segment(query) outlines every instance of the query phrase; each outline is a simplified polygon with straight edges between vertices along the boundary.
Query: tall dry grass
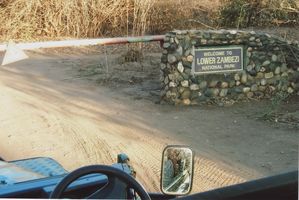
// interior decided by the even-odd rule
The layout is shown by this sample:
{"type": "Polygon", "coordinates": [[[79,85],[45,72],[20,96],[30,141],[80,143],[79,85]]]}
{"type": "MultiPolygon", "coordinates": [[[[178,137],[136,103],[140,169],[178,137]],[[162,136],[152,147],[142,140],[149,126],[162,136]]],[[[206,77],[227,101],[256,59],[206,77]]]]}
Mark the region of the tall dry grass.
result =
{"type": "Polygon", "coordinates": [[[9,39],[32,40],[57,38],[64,37],[79,37],[84,38],[88,37],[111,36],[138,35],[153,33],[163,33],[175,28],[188,28],[201,26],[201,23],[205,21],[209,13],[206,9],[211,5],[216,3],[220,0],[213,1],[213,4],[208,0],[112,0],[0,0],[0,40],[6,41],[9,39]]]}
{"type": "Polygon", "coordinates": [[[0,34],[2,38],[6,40],[11,38],[16,39],[31,40],[42,36],[51,38],[56,37],[95,37],[105,35],[123,35],[125,30],[129,34],[137,35],[145,32],[148,25],[148,13],[154,1],[148,0],[29,0],[2,0],[0,3],[0,34]]]}

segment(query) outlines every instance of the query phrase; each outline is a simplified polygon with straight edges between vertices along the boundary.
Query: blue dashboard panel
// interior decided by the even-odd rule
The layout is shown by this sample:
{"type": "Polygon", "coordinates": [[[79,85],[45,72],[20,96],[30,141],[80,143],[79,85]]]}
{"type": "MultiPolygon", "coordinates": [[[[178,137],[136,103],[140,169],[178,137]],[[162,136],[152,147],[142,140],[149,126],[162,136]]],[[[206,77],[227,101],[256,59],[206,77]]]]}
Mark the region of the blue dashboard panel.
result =
{"type": "Polygon", "coordinates": [[[38,158],[33,158],[21,160],[12,161],[9,163],[12,163],[20,167],[28,170],[42,175],[46,177],[49,177],[62,175],[68,173],[58,162],[53,159],[46,157],[36,157],[38,158]]]}

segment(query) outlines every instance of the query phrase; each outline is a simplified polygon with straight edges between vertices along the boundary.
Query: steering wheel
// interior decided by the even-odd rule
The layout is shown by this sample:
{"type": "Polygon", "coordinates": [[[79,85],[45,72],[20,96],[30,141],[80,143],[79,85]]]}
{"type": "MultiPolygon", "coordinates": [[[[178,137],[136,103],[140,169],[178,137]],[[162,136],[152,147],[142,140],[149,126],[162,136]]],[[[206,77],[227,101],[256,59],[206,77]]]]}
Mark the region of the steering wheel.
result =
{"type": "MultiPolygon", "coordinates": [[[[78,169],[70,173],[66,176],[56,185],[55,189],[51,192],[50,198],[61,198],[63,194],[69,185],[79,178],[86,175],[91,174],[98,173],[106,175],[108,178],[108,183],[100,189],[85,198],[93,199],[94,198],[106,198],[102,194],[111,192],[115,194],[112,189],[119,181],[128,188],[132,188],[139,195],[141,199],[146,200],[151,200],[149,195],[140,183],[139,183],[131,176],[125,172],[119,169],[115,168],[111,166],[101,165],[92,165],[90,166],[86,166],[78,169]]],[[[120,191],[115,188],[114,187],[115,191],[120,191]]]]}

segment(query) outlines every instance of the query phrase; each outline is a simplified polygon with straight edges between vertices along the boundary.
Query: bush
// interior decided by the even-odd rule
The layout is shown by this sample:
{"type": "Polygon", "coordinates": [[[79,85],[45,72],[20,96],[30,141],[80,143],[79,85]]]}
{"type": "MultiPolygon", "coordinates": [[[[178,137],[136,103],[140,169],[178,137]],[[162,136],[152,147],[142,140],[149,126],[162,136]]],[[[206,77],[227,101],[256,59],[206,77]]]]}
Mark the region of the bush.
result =
{"type": "Polygon", "coordinates": [[[238,28],[244,28],[252,26],[258,26],[297,25],[299,24],[299,16],[298,1],[294,0],[223,0],[222,2],[223,6],[221,10],[220,8],[218,22],[220,26],[238,28]]]}

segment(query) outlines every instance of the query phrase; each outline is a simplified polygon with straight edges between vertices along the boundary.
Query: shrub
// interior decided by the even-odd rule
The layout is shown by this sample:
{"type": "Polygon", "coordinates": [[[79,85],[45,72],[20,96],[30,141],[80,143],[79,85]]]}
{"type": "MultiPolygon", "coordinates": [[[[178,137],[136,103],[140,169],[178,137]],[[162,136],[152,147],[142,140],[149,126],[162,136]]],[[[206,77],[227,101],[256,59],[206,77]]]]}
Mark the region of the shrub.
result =
{"type": "Polygon", "coordinates": [[[299,25],[299,15],[298,0],[222,0],[223,7],[219,11],[219,15],[218,22],[220,26],[229,27],[239,28],[243,28],[251,26],[257,26],[290,25],[299,25]]]}

